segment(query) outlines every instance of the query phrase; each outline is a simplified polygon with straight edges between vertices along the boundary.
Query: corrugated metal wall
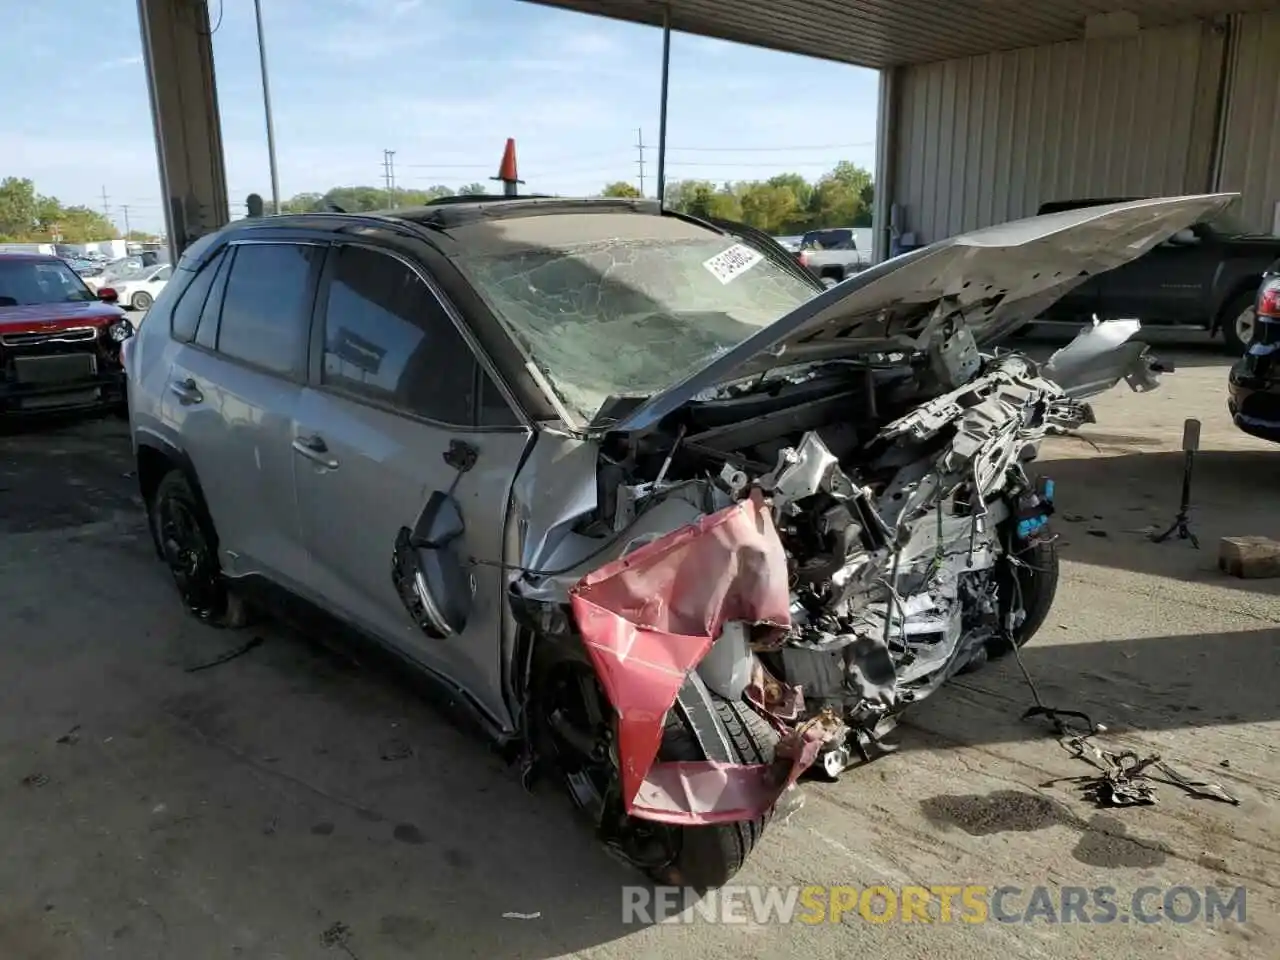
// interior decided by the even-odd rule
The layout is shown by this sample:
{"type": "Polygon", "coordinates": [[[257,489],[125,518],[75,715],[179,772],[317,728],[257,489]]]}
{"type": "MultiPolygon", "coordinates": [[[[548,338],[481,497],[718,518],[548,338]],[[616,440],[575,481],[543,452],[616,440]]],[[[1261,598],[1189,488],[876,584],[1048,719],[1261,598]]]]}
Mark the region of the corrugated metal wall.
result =
{"type": "Polygon", "coordinates": [[[1237,216],[1250,228],[1261,231],[1273,230],[1276,203],[1280,200],[1280,12],[1241,15],[1235,20],[1230,92],[1224,124],[1223,151],[1218,184],[1220,189],[1242,192],[1237,216]]]}
{"type": "Polygon", "coordinates": [[[906,207],[902,227],[929,243],[973,228],[1033,214],[1041,202],[1079,197],[1129,196],[1203,191],[1210,187],[1216,111],[1225,46],[1222,32],[1206,23],[1196,22],[1144,32],[1134,38],[1071,42],[904,68],[898,74],[895,157],[891,189],[894,201],[906,207]]]}

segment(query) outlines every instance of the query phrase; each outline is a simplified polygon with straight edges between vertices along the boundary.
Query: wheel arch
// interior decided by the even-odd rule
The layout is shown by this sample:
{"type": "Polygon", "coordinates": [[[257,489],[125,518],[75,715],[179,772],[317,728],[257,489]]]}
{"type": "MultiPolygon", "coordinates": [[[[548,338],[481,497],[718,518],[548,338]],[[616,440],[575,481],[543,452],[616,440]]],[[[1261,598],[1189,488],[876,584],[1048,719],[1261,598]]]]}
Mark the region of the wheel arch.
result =
{"type": "Polygon", "coordinates": [[[1255,276],[1241,278],[1232,285],[1218,303],[1215,311],[1210,330],[1210,335],[1215,335],[1222,330],[1224,322],[1235,318],[1226,316],[1238,299],[1247,292],[1256,293],[1262,281],[1262,273],[1255,276]]]}
{"type": "MultiPolygon", "coordinates": [[[[201,510],[208,518],[212,516],[196,470],[189,456],[177,446],[160,438],[149,436],[138,438],[136,452],[136,469],[139,488],[148,517],[148,524],[156,550],[160,553],[160,546],[150,520],[154,497],[163,476],[174,470],[180,471],[188,482],[201,510]]],[[[218,546],[215,526],[213,533],[214,549],[218,546]]]]}

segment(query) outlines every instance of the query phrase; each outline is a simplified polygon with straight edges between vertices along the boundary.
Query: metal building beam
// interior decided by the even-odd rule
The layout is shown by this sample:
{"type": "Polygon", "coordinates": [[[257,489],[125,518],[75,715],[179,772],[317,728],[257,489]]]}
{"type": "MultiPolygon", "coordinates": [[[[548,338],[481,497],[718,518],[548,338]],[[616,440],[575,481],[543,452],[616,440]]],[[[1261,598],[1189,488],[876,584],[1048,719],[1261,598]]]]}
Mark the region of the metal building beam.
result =
{"type": "Polygon", "coordinates": [[[154,125],[170,255],[174,264],[190,242],[227,224],[229,217],[224,160],[214,72],[208,0],[138,0],[140,31],[154,125]]]}
{"type": "Polygon", "coordinates": [[[872,219],[873,235],[872,262],[878,263],[889,258],[891,245],[891,218],[895,189],[894,179],[900,151],[900,131],[898,103],[901,80],[901,68],[889,67],[879,71],[878,104],[872,219]]]}

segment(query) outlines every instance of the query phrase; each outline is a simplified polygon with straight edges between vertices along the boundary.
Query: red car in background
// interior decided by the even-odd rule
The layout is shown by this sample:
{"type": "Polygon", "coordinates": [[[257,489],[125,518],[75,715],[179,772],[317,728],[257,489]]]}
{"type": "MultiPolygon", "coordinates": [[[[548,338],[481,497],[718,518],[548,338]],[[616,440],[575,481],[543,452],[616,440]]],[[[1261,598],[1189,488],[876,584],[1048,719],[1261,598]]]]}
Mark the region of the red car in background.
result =
{"type": "Polygon", "coordinates": [[[134,327],[116,304],[116,291],[105,287],[94,293],[65,261],[51,255],[0,253],[0,416],[108,407],[123,408],[126,400],[122,355],[123,344],[134,334],[134,327]]]}

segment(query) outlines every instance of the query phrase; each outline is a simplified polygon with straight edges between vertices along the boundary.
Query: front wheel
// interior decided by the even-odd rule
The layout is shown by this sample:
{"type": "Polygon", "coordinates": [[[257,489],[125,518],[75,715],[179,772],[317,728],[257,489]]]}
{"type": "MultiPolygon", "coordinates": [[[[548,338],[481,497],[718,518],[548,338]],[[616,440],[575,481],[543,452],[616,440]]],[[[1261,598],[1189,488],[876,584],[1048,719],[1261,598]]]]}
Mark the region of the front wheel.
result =
{"type": "Polygon", "coordinates": [[[151,295],[145,292],[139,292],[132,297],[131,305],[133,309],[139,311],[148,311],[154,302],[151,295]]]}
{"type": "MultiPolygon", "coordinates": [[[[700,892],[725,885],[740,869],[764,830],[769,814],[754,820],[702,826],[679,827],[626,816],[622,804],[613,712],[586,653],[568,644],[539,640],[534,665],[534,731],[538,752],[558,771],[576,807],[597,830],[609,849],[658,883],[691,888],[700,892]]],[[[737,763],[762,765],[772,762],[778,737],[770,725],[744,702],[731,702],[710,694],[737,763]]],[[[698,762],[707,759],[694,733],[674,707],[667,715],[657,760],[698,762]]]]}
{"type": "MultiPolygon", "coordinates": [[[[1043,626],[1055,599],[1060,569],[1056,541],[1048,540],[1034,543],[1012,554],[1017,563],[1005,563],[998,576],[999,611],[1002,622],[1016,602],[1020,601],[1024,613],[1024,619],[1011,638],[1017,649],[1025,646],[1043,626]]],[[[1009,638],[998,636],[987,641],[987,655],[989,659],[997,659],[1011,652],[1009,638]]]]}

